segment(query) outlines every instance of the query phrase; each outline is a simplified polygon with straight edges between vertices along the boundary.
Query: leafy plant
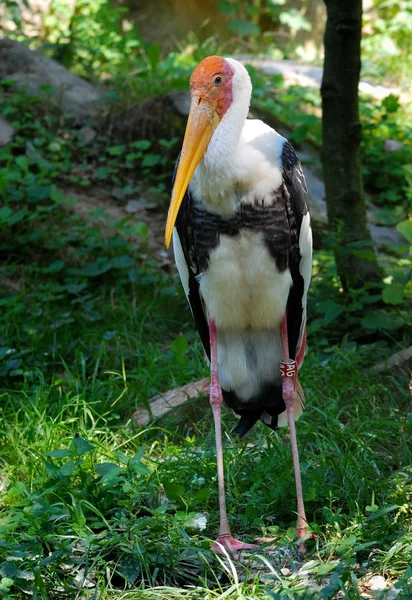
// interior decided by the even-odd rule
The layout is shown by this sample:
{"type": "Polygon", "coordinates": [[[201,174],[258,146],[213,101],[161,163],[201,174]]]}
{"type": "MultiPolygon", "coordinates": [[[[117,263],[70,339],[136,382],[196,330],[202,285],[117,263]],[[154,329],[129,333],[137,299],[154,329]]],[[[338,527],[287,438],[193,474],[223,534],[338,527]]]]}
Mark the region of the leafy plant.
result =
{"type": "Polygon", "coordinates": [[[403,122],[399,116],[400,106],[397,96],[389,95],[380,102],[365,99],[361,106],[363,133],[362,141],[363,161],[363,169],[365,184],[369,189],[377,194],[375,201],[380,205],[404,209],[402,216],[407,214],[412,208],[410,196],[410,183],[408,183],[408,173],[412,163],[412,130],[408,121],[403,122]],[[400,145],[395,151],[389,151],[386,146],[388,140],[396,142],[400,145]]]}
{"type": "MultiPolygon", "coordinates": [[[[228,30],[236,35],[241,40],[247,40],[248,44],[255,50],[259,49],[261,45],[261,37],[262,29],[260,23],[266,21],[270,23],[269,28],[278,30],[276,34],[282,35],[286,29],[290,41],[285,50],[289,51],[297,45],[294,41],[296,33],[302,30],[310,31],[312,26],[302,12],[294,8],[287,8],[285,5],[285,0],[256,0],[252,3],[248,2],[235,2],[231,0],[225,0],[217,3],[217,7],[222,14],[228,20],[228,30]]],[[[265,38],[266,45],[269,35],[274,35],[272,30],[265,38]]],[[[266,23],[266,30],[268,26],[266,23]]]]}
{"type": "Polygon", "coordinates": [[[375,0],[364,14],[365,32],[362,43],[363,69],[365,73],[387,81],[392,84],[402,83],[407,90],[411,62],[412,48],[411,44],[412,22],[412,10],[408,0],[375,0]]]}

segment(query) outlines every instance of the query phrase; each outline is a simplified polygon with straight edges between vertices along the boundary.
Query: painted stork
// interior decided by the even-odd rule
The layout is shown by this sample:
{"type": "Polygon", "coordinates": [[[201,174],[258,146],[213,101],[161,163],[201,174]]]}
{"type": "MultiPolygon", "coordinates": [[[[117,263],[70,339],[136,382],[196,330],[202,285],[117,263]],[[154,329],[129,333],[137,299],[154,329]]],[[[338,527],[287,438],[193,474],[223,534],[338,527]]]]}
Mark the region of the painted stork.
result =
{"type": "Polygon", "coordinates": [[[288,141],[262,121],[247,119],[252,89],[250,78],[244,66],[234,59],[211,56],[200,62],[190,78],[191,104],[182,150],[175,170],[174,183],[165,232],[165,243],[168,248],[172,238],[176,264],[203,345],[210,362],[211,375],[210,398],[215,423],[220,519],[220,531],[213,548],[220,552],[224,548],[235,555],[241,550],[255,547],[232,538],[226,511],[221,426],[221,405],[223,401],[241,417],[235,431],[243,437],[259,419],[273,429],[289,424],[297,497],[297,528],[299,540],[307,534],[295,425],[303,407],[303,392],[298,380],[298,370],[303,363],[306,341],[306,303],[312,264],[312,238],[305,180],[297,155],[288,141]]]}

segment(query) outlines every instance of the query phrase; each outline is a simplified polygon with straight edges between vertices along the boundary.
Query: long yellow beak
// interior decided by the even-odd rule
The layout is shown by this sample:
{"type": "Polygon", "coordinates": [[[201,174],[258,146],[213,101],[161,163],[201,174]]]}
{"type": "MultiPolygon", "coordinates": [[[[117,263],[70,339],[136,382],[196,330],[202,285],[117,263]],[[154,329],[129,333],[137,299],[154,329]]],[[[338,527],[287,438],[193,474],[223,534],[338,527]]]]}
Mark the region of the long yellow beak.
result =
{"type": "Polygon", "coordinates": [[[184,139],[177,172],[172,193],[171,202],[169,208],[165,232],[165,242],[167,249],[171,241],[173,230],[181,204],[193,174],[205,151],[220,120],[219,116],[214,108],[207,101],[203,100],[199,102],[199,95],[193,95],[184,139]]]}

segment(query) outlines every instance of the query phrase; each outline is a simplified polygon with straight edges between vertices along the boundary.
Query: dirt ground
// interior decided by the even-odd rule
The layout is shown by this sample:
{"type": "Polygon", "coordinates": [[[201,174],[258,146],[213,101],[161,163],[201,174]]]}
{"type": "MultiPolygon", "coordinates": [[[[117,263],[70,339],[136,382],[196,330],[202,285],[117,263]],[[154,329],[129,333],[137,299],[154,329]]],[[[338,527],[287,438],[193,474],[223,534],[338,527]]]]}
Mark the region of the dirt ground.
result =
{"type": "MultiPolygon", "coordinates": [[[[170,271],[174,269],[173,253],[171,248],[166,249],[164,242],[164,231],[166,220],[166,208],[157,204],[151,196],[153,193],[148,190],[144,191],[145,202],[139,200],[129,201],[115,199],[108,189],[103,187],[94,187],[91,189],[83,192],[76,189],[66,188],[60,189],[68,199],[75,201],[64,205],[68,211],[82,215],[84,219],[99,225],[103,235],[107,235],[110,231],[115,229],[116,223],[130,217],[129,224],[142,223],[147,226],[148,236],[147,243],[142,254],[143,259],[155,259],[159,262],[159,266],[165,270],[170,271]]],[[[142,241],[140,236],[136,233],[128,236],[131,241],[135,240],[140,245],[142,241]]]]}

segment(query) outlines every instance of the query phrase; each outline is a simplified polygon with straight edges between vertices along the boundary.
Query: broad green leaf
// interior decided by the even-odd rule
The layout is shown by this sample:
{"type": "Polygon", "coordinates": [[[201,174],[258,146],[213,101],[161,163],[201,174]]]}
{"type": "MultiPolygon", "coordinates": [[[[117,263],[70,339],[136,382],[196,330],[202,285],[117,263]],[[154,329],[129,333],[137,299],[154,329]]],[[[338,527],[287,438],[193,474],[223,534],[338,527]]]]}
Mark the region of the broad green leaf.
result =
{"type": "Polygon", "coordinates": [[[398,224],[396,228],[406,239],[411,245],[412,243],[412,220],[411,218],[398,223],[398,224]]]}
{"type": "Polygon", "coordinates": [[[310,124],[306,123],[297,126],[293,131],[291,135],[292,138],[295,143],[298,144],[305,140],[310,130],[310,124]]]}
{"type": "Polygon", "coordinates": [[[144,151],[150,148],[151,146],[151,142],[148,140],[143,140],[145,139],[141,140],[137,140],[131,143],[130,145],[135,149],[144,151]]]}
{"type": "Polygon", "coordinates": [[[398,509],[400,507],[396,504],[394,504],[374,512],[366,519],[368,520],[372,520],[398,509]]]}
{"type": "Polygon", "coordinates": [[[117,564],[116,569],[121,576],[126,580],[129,585],[133,585],[133,584],[140,575],[140,567],[141,561],[135,556],[131,554],[123,554],[121,558],[117,564]]]}
{"type": "Polygon", "coordinates": [[[120,468],[121,472],[123,469],[114,463],[105,462],[103,463],[98,463],[95,467],[96,472],[100,475],[102,476],[109,472],[113,470],[119,470],[120,468]]]}
{"type": "Polygon", "coordinates": [[[17,572],[17,567],[14,563],[10,562],[4,562],[0,563],[0,575],[5,578],[13,579],[15,576],[17,572]]]}
{"type": "Polygon", "coordinates": [[[134,260],[131,256],[127,255],[121,255],[123,256],[119,256],[112,258],[111,263],[112,267],[117,268],[126,268],[131,266],[134,264],[134,260]]]}
{"type": "Polygon", "coordinates": [[[138,461],[139,461],[143,458],[144,454],[144,448],[142,445],[131,460],[138,461]]]}
{"type": "Polygon", "coordinates": [[[134,473],[144,475],[150,474],[150,470],[144,464],[139,461],[133,461],[133,459],[129,462],[129,466],[134,473]]]}
{"type": "Polygon", "coordinates": [[[99,180],[103,180],[109,177],[110,173],[110,171],[105,167],[101,166],[97,168],[96,175],[99,180]]]}
{"type": "Polygon", "coordinates": [[[374,330],[379,329],[383,329],[394,330],[400,328],[404,324],[404,320],[397,316],[393,315],[382,309],[373,311],[368,314],[362,319],[361,324],[364,328],[374,330]]]}
{"type": "Polygon", "coordinates": [[[180,501],[185,494],[185,487],[180,484],[169,482],[164,482],[163,484],[166,495],[169,500],[180,501]]]}
{"type": "Polygon", "coordinates": [[[75,462],[70,462],[66,463],[60,467],[60,471],[61,475],[66,476],[71,476],[75,470],[81,463],[83,461],[77,461],[75,462]]]}
{"type": "Polygon", "coordinates": [[[90,263],[86,264],[83,268],[75,269],[77,268],[68,269],[68,274],[75,275],[87,277],[96,277],[109,271],[112,267],[111,261],[109,260],[106,262],[100,262],[90,263]]]}
{"type": "Polygon", "coordinates": [[[130,459],[126,455],[119,451],[115,451],[114,454],[116,457],[122,464],[127,465],[130,459]]]}
{"type": "Polygon", "coordinates": [[[259,16],[260,12],[260,7],[252,4],[248,4],[246,7],[246,11],[248,15],[253,17],[255,16],[259,16]]]}
{"type": "Polygon", "coordinates": [[[195,506],[196,504],[200,504],[204,505],[206,503],[210,496],[211,491],[207,488],[203,488],[191,496],[190,501],[190,506],[195,506]]]}
{"type": "Polygon", "coordinates": [[[53,463],[46,461],[45,464],[45,470],[48,475],[52,478],[58,478],[59,476],[60,471],[58,466],[53,464],[53,463]]]}
{"type": "Polygon", "coordinates": [[[112,463],[101,463],[96,466],[96,470],[97,474],[101,476],[100,483],[111,483],[115,481],[118,476],[124,474],[125,470],[117,465],[112,463]]]}
{"type": "Polygon", "coordinates": [[[295,540],[297,537],[297,531],[296,527],[289,527],[286,532],[286,536],[291,540],[295,540]]]}
{"type": "Polygon", "coordinates": [[[79,436],[77,437],[78,436],[74,437],[72,441],[71,448],[74,453],[79,456],[81,456],[94,449],[94,445],[90,443],[85,439],[79,436]]]}
{"type": "Polygon", "coordinates": [[[21,221],[26,217],[28,216],[28,211],[25,209],[21,209],[13,213],[13,215],[9,218],[8,223],[9,226],[12,226],[21,221]]]}
{"type": "Polygon", "coordinates": [[[7,578],[8,577],[3,577],[0,582],[0,590],[7,591],[8,591],[11,586],[12,586],[14,582],[13,579],[7,578]]]}
{"type": "Polygon", "coordinates": [[[279,19],[282,24],[296,31],[303,30],[307,31],[311,31],[312,27],[310,22],[296,9],[290,9],[290,10],[283,12],[279,15],[279,19]]]}
{"type": "Polygon", "coordinates": [[[147,241],[148,237],[148,229],[146,224],[142,222],[135,222],[137,223],[133,223],[130,227],[130,231],[136,234],[141,238],[143,242],[147,241]]]}
{"type": "Polygon", "coordinates": [[[404,297],[404,289],[402,286],[394,284],[395,285],[389,285],[384,288],[382,292],[382,297],[385,303],[395,305],[403,303],[404,297]]]}
{"type": "Polygon", "coordinates": [[[0,208],[0,222],[3,221],[8,221],[13,212],[9,207],[5,206],[4,206],[0,208]]]}
{"type": "Polygon", "coordinates": [[[334,321],[337,317],[345,311],[345,307],[331,300],[332,301],[327,301],[319,303],[318,312],[322,313],[322,311],[324,315],[323,320],[323,325],[328,325],[334,321]]]}
{"type": "Polygon", "coordinates": [[[220,12],[224,15],[232,15],[236,14],[237,10],[237,5],[234,3],[222,1],[217,3],[216,6],[220,12]]]}
{"type": "Polygon", "coordinates": [[[58,449],[45,453],[46,456],[49,456],[53,458],[62,458],[71,457],[73,456],[73,452],[68,449],[58,449]]]}
{"type": "Polygon", "coordinates": [[[129,462],[128,465],[135,473],[142,474],[149,474],[150,470],[142,463],[141,462],[142,457],[143,459],[144,451],[144,447],[141,447],[135,455],[129,462]]]}
{"type": "Polygon", "coordinates": [[[303,494],[305,502],[309,502],[315,500],[317,497],[317,491],[316,486],[312,485],[311,486],[304,490],[303,494]]]}
{"type": "Polygon", "coordinates": [[[19,167],[21,169],[24,171],[28,171],[29,165],[26,157],[21,155],[22,156],[18,156],[15,160],[16,163],[19,167]]]}
{"type": "Polygon", "coordinates": [[[44,270],[45,273],[56,273],[60,271],[64,268],[65,264],[66,263],[62,260],[58,260],[53,263],[46,268],[44,270]]]}
{"type": "Polygon", "coordinates": [[[402,216],[403,211],[401,206],[392,208],[388,208],[388,207],[376,209],[374,212],[375,219],[378,221],[378,224],[385,225],[396,225],[399,221],[402,216]]]}
{"type": "Polygon", "coordinates": [[[356,257],[363,260],[367,260],[371,262],[375,262],[376,258],[376,256],[373,250],[363,249],[365,250],[353,250],[351,253],[356,257]]]}
{"type": "Polygon", "coordinates": [[[153,167],[157,165],[161,162],[162,157],[160,155],[151,153],[146,155],[145,155],[142,162],[142,167],[146,168],[149,167],[153,167]]]}
{"type": "Polygon", "coordinates": [[[125,146],[123,145],[116,145],[108,148],[107,152],[112,156],[118,156],[122,155],[125,151],[125,146]]]}
{"type": "Polygon", "coordinates": [[[177,526],[181,526],[189,530],[196,531],[201,531],[206,528],[207,519],[205,514],[196,512],[192,512],[186,513],[182,511],[177,511],[173,519],[177,526]]]}
{"type": "Polygon", "coordinates": [[[152,44],[147,45],[145,49],[146,54],[151,66],[152,71],[156,71],[158,66],[161,59],[161,50],[160,45],[156,43],[152,43],[152,44]]]}
{"type": "Polygon", "coordinates": [[[337,565],[336,564],[326,563],[322,565],[317,569],[316,574],[321,575],[325,575],[335,569],[337,565]]]}
{"type": "Polygon", "coordinates": [[[390,94],[382,100],[382,105],[388,113],[392,113],[397,112],[400,106],[399,97],[393,94],[390,94]]]}
{"type": "Polygon", "coordinates": [[[260,27],[256,24],[252,22],[244,20],[238,19],[234,19],[229,22],[228,29],[234,32],[241,37],[252,36],[256,36],[260,35],[260,27]]]}
{"type": "Polygon", "coordinates": [[[169,140],[167,139],[163,139],[163,138],[159,140],[159,144],[168,149],[172,148],[174,146],[179,142],[179,138],[175,137],[174,137],[169,140]]]}

